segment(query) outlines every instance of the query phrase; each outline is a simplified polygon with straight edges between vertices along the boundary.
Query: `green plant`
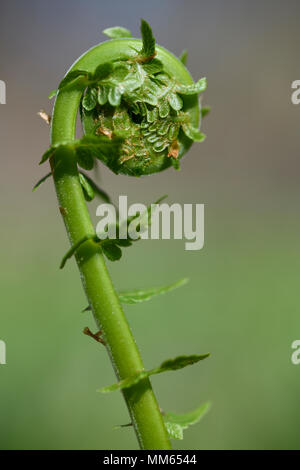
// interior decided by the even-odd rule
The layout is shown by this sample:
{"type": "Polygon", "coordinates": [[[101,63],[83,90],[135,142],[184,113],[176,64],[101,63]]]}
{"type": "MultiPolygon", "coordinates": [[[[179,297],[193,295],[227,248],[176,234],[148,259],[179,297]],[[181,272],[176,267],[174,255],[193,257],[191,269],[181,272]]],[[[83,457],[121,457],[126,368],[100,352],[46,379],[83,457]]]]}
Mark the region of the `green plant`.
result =
{"type": "MultiPolygon", "coordinates": [[[[159,367],[146,371],[120,304],[142,302],[184,284],[186,279],[162,288],[119,293],[115,291],[104,261],[104,256],[113,261],[120,259],[123,248],[131,246],[134,240],[128,236],[125,240],[119,237],[120,226],[115,227],[117,235],[114,239],[99,240],[92,225],[85,200],[90,201],[96,194],[108,203],[109,197],[85,172],[93,169],[96,159],[101,161],[117,174],[121,173],[136,177],[161,171],[171,166],[178,170],[180,160],[194,141],[202,141],[205,136],[199,130],[199,117],[208,113],[208,108],[200,108],[197,95],[205,90],[206,82],[204,78],[194,83],[185,67],[186,53],[179,59],[163,48],[156,45],[150,26],[142,19],[141,30],[143,40],[133,39],[129,31],[121,27],[111,28],[104,31],[112,40],[99,44],[78,59],[50,97],[57,95],[51,125],[51,146],[43,155],[41,163],[49,159],[51,171],[36,184],[35,189],[49,176],[53,176],[60,208],[72,247],[64,257],[61,266],[74,254],[76,259],[89,304],[86,310],[91,310],[99,330],[95,335],[87,328],[84,332],[106,346],[119,382],[101,391],[122,390],[141,449],[171,449],[169,437],[181,439],[183,429],[199,420],[208,407],[208,403],[191,413],[181,416],[162,412],[159,408],[149,380],[150,375],[178,369],[205,359],[208,355],[179,356],[175,359],[164,361],[159,367]],[[81,139],[75,139],[76,121],[79,108],[84,134],[81,139]]],[[[151,222],[151,208],[145,213],[147,221],[151,222]]],[[[132,218],[126,222],[127,229],[132,218]]]]}

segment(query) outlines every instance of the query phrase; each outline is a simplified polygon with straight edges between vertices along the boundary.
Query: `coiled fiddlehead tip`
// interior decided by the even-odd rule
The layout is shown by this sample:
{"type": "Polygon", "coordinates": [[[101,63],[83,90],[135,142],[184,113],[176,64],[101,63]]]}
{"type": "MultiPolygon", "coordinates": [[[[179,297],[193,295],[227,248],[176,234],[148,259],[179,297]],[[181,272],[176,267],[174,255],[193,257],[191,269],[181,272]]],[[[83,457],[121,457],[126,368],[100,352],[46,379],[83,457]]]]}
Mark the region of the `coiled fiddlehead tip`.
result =
{"type": "Polygon", "coordinates": [[[116,139],[123,141],[118,150],[118,155],[99,153],[95,156],[117,174],[121,173],[133,176],[139,176],[159,172],[171,166],[179,170],[179,161],[194,141],[203,141],[205,136],[199,129],[200,104],[197,95],[206,89],[206,78],[194,83],[184,65],[186,54],[182,61],[166,50],[156,45],[152,30],[146,21],[142,19],[141,26],[142,40],[132,39],[129,30],[120,27],[108,28],[103,32],[113,39],[97,47],[106,46],[105,53],[100,55],[102,62],[97,65],[93,72],[77,69],[75,64],[59,86],[59,90],[68,87],[74,83],[81,84],[83,92],[80,107],[80,113],[85,135],[89,137],[104,137],[112,141],[116,139]]]}

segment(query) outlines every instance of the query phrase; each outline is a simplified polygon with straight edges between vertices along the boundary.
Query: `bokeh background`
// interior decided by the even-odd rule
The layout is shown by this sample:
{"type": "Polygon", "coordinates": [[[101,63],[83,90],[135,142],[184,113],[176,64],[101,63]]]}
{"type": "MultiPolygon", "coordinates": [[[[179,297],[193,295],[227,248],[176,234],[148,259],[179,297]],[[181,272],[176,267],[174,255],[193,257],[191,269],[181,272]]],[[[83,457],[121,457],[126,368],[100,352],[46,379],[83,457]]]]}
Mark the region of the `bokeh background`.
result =
{"type": "MultiPolygon", "coordinates": [[[[106,39],[101,32],[105,27],[123,25],[139,36],[139,21],[142,16],[151,24],[158,42],[178,55],[186,47],[189,52],[188,66],[194,78],[207,77],[209,85],[204,100],[213,108],[202,129],[209,135],[205,143],[194,146],[185,159],[180,172],[170,171],[142,179],[116,176],[101,166],[101,185],[112,194],[116,202],[119,194],[127,194],[130,202],[150,202],[168,192],[170,202],[206,203],[205,248],[198,252],[184,251],[184,241],[144,241],[127,251],[120,263],[110,263],[109,268],[117,288],[149,287],[166,284],[185,276],[192,279],[187,286],[147,303],[125,309],[146,366],[151,367],[170,357],[182,354],[212,352],[211,358],[193,367],[153,378],[153,384],[162,408],[168,411],[185,412],[208,400],[213,404],[210,413],[197,425],[186,431],[184,441],[173,443],[177,449],[299,449],[300,393],[300,367],[291,364],[291,342],[300,337],[299,293],[299,201],[300,107],[291,104],[291,81],[299,79],[300,5],[298,1],[262,0],[158,0],[147,1],[57,0],[7,0],[1,3],[0,32],[0,78],[7,83],[7,105],[0,105],[1,199],[0,339],[7,343],[7,365],[0,366],[0,449],[135,449],[137,441],[131,428],[115,430],[114,425],[128,422],[128,413],[119,393],[102,396],[95,390],[116,380],[104,349],[82,334],[83,327],[95,328],[90,315],[80,313],[86,302],[74,261],[69,262],[65,270],[59,271],[58,264],[68,245],[51,180],[33,194],[30,189],[48,168],[37,166],[41,155],[48,145],[49,129],[36,114],[42,108],[51,113],[51,104],[46,98],[76,58],[93,45],[106,39]]],[[[91,204],[91,212],[94,218],[96,204],[91,204]]]]}

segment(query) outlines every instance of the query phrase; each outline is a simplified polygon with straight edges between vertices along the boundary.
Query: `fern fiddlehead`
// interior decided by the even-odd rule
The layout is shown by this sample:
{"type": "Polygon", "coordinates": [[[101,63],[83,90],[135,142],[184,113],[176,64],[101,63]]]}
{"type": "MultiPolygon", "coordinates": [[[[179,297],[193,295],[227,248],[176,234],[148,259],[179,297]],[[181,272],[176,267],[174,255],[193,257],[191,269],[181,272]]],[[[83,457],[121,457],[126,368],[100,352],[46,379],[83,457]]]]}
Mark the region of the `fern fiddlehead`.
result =
{"type": "MultiPolygon", "coordinates": [[[[202,79],[195,83],[182,62],[169,52],[156,44],[150,26],[142,19],[142,40],[132,39],[129,31],[122,28],[111,28],[105,31],[112,39],[91,49],[75,62],[52,96],[57,94],[51,126],[51,146],[42,157],[41,164],[49,159],[60,208],[72,248],[65,258],[75,255],[88,301],[101,334],[101,340],[109,354],[119,382],[102,391],[122,390],[140,446],[144,449],[171,449],[169,437],[182,438],[182,429],[198,420],[208,407],[201,407],[182,419],[170,414],[163,416],[157,404],[149,379],[150,375],[170,370],[176,370],[204,359],[208,355],[181,356],[163,363],[157,368],[146,371],[121,306],[120,299],[126,304],[126,297],[132,304],[149,298],[156,293],[134,293],[118,295],[113,286],[104,261],[104,254],[111,260],[120,259],[122,248],[131,244],[120,240],[110,240],[105,244],[98,243],[85,202],[91,200],[97,192],[104,199],[108,197],[82,170],[92,170],[96,157],[117,174],[121,173],[136,177],[159,172],[171,166],[179,170],[179,162],[194,141],[202,141],[205,136],[199,130],[199,118],[208,111],[199,105],[198,94],[205,90],[206,80],[202,79]],[[79,109],[85,136],[75,140],[76,120],[79,109]]],[[[159,294],[170,289],[169,286],[158,290],[159,294]]],[[[100,338],[88,332],[89,336],[100,338]]]]}

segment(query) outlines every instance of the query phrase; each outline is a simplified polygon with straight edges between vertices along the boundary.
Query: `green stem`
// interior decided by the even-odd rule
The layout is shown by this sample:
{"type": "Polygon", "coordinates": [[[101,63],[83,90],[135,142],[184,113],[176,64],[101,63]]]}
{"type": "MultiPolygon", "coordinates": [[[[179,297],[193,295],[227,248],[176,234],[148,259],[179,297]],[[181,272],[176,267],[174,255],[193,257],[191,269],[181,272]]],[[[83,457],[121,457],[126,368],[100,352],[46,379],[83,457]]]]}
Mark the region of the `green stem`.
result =
{"type": "MultiPolygon", "coordinates": [[[[105,343],[118,380],[128,377],[144,369],[143,363],[109,275],[102,254],[91,240],[88,240],[78,248],[75,255],[84,288],[98,328],[102,330],[105,343]]],[[[63,217],[70,242],[72,246],[82,239],[95,233],[85,201],[78,177],[78,171],[73,151],[65,147],[59,149],[51,161],[51,166],[61,213],[63,217]]],[[[149,380],[145,379],[137,385],[122,392],[128,408],[141,449],[171,449],[169,438],[155,397],[149,380]]],[[[80,85],[59,93],[56,100],[52,122],[52,145],[61,143],[75,138],[77,113],[82,91],[80,85]]],[[[94,70],[99,63],[107,60],[105,56],[105,46],[99,61],[99,45],[80,59],[77,64],[78,68],[82,67],[86,70],[94,70]]],[[[111,55],[107,51],[107,56],[111,61],[111,55]]]]}

